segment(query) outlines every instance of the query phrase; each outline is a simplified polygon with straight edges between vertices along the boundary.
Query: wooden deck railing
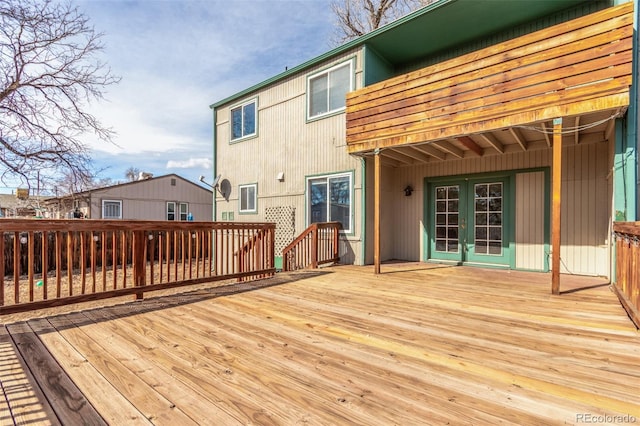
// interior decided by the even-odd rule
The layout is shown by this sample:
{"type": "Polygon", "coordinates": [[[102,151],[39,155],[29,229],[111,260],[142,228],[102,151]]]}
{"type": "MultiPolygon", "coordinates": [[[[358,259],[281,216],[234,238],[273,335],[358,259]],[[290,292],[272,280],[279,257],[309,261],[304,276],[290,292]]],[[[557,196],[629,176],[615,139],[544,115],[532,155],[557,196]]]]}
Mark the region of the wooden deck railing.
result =
{"type": "Polygon", "coordinates": [[[339,261],[339,232],[341,224],[338,222],[313,223],[282,251],[283,261],[283,271],[290,271],[307,268],[316,268],[320,265],[339,261]]]}
{"type": "Polygon", "coordinates": [[[613,225],[616,244],[616,282],[612,287],[632,320],[639,329],[640,327],[640,228],[640,222],[618,222],[613,225]]]}
{"type": "Polygon", "coordinates": [[[0,315],[133,294],[142,299],[144,292],[171,288],[197,283],[247,277],[262,277],[274,274],[274,224],[258,223],[182,222],[97,220],[16,220],[2,219],[0,225],[0,315]]]}

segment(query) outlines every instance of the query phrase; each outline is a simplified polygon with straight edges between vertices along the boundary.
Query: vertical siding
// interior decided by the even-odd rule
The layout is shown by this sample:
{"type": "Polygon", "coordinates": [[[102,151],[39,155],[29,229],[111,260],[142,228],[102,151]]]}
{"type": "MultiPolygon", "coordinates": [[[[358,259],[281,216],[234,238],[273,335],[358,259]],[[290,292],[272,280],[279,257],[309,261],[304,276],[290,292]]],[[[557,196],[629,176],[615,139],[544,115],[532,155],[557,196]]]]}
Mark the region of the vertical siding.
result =
{"type": "Polygon", "coordinates": [[[195,220],[202,221],[210,221],[212,209],[212,193],[208,190],[174,175],[168,175],[162,177],[115,186],[93,191],[91,195],[91,217],[97,219],[102,217],[102,200],[116,200],[122,202],[122,211],[123,219],[158,220],[166,220],[166,201],[174,201],[178,203],[188,203],[195,220]],[[175,186],[171,184],[171,179],[175,179],[175,186]]]}
{"type": "Polygon", "coordinates": [[[516,174],[515,227],[515,266],[520,269],[543,270],[545,257],[544,234],[545,199],[544,172],[534,172],[532,173],[520,173],[516,174]]]}
{"type": "Polygon", "coordinates": [[[611,219],[609,213],[611,202],[609,186],[607,180],[609,156],[607,144],[600,143],[588,145],[567,147],[563,155],[562,199],[561,226],[561,272],[568,273],[608,276],[610,267],[609,228],[611,219]]]}
{"type": "Polygon", "coordinates": [[[341,244],[341,263],[356,263],[360,261],[362,250],[361,242],[362,188],[360,159],[349,155],[346,150],[346,126],[344,113],[309,122],[306,119],[306,83],[308,75],[348,59],[353,59],[357,87],[361,87],[362,65],[360,52],[356,49],[317,67],[293,76],[246,98],[258,98],[258,137],[230,144],[229,112],[231,105],[219,107],[217,111],[216,135],[217,139],[217,171],[231,183],[232,190],[228,201],[217,196],[217,219],[221,220],[222,214],[233,213],[235,221],[264,221],[266,207],[292,207],[295,211],[295,236],[307,227],[305,195],[306,191],[306,177],[344,172],[353,173],[353,232],[343,238],[347,243],[341,244]],[[239,214],[238,185],[257,183],[258,205],[256,214],[239,214]],[[284,181],[280,182],[275,178],[279,172],[284,172],[284,181]]]}

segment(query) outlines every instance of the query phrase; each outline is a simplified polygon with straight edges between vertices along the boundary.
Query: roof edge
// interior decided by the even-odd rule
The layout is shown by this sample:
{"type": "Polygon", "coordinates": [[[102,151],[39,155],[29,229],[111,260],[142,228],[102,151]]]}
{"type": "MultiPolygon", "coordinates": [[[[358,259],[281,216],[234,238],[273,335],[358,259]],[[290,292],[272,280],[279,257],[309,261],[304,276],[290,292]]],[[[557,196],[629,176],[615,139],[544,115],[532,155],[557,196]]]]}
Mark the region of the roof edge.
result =
{"type": "Polygon", "coordinates": [[[454,3],[459,0],[437,0],[437,1],[410,13],[386,25],[348,42],[294,67],[263,81],[219,101],[209,105],[210,109],[215,109],[220,106],[227,104],[280,80],[300,72],[326,60],[359,46],[365,45],[367,41],[382,33],[386,32],[411,20],[418,16],[428,13],[435,9],[450,3],[454,3]]]}

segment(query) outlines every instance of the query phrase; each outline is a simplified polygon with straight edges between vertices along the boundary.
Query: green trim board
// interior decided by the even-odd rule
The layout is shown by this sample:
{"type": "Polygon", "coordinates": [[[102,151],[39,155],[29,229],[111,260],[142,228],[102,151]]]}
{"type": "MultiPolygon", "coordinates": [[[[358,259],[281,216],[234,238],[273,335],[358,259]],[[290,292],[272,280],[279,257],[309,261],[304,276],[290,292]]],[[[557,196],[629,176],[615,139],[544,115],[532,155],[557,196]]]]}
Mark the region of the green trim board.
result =
{"type": "Polygon", "coordinates": [[[548,209],[550,197],[549,168],[533,168],[500,172],[440,177],[424,178],[423,218],[425,225],[423,229],[422,260],[430,262],[451,262],[457,264],[486,266],[516,269],[515,217],[516,207],[516,175],[525,173],[544,172],[543,244],[541,256],[543,260],[542,271],[549,271],[548,257],[550,238],[550,214],[548,209]],[[448,189],[452,190],[453,195],[449,196],[448,189]]]}

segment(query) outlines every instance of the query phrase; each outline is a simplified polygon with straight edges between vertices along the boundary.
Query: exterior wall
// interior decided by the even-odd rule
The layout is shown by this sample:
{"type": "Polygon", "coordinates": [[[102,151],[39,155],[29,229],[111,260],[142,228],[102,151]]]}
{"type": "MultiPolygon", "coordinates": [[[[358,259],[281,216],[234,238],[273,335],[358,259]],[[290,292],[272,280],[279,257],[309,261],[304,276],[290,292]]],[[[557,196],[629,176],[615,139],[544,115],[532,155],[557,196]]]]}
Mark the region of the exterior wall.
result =
{"type": "MultiPolygon", "coordinates": [[[[610,276],[610,208],[612,200],[612,184],[608,172],[611,159],[610,144],[605,142],[582,145],[570,145],[563,149],[561,261],[563,273],[610,276]]],[[[413,261],[425,260],[426,252],[425,243],[422,239],[426,226],[423,221],[426,202],[423,182],[426,177],[459,176],[510,170],[528,172],[532,169],[551,168],[553,154],[549,148],[540,150],[436,162],[411,167],[385,168],[383,175],[384,187],[391,187],[382,193],[382,215],[393,219],[383,223],[381,246],[384,260],[392,258],[413,261]],[[411,197],[406,197],[402,190],[407,184],[415,188],[411,197]]],[[[537,270],[546,255],[550,258],[549,247],[540,243],[544,229],[540,229],[540,221],[550,214],[550,202],[545,213],[544,203],[536,203],[545,196],[540,194],[540,174],[515,173],[515,222],[514,244],[517,268],[537,270]]],[[[373,160],[367,163],[368,172],[373,169],[373,160]]],[[[366,192],[373,195],[373,181],[366,192]]],[[[373,230],[367,234],[367,239],[373,239],[373,230]]]]}
{"type": "MultiPolygon", "coordinates": [[[[362,215],[362,175],[361,160],[348,155],[345,146],[345,114],[343,113],[308,122],[306,118],[306,84],[308,75],[349,59],[355,59],[355,86],[361,87],[362,64],[360,51],[352,51],[266,88],[257,93],[248,95],[240,101],[256,98],[258,107],[257,137],[230,143],[230,108],[238,103],[216,107],[216,171],[226,180],[230,181],[231,191],[227,201],[216,193],[216,219],[255,222],[266,221],[266,209],[273,207],[294,208],[294,236],[299,235],[308,225],[306,214],[306,177],[344,172],[353,173],[353,231],[342,238],[340,254],[342,263],[361,263],[362,249],[361,239],[362,215]],[[257,214],[239,214],[239,184],[257,184],[257,214]],[[285,180],[280,181],[275,178],[282,171],[285,180]]],[[[282,254],[277,250],[276,256],[282,254]]]]}
{"type": "Polygon", "coordinates": [[[520,173],[516,175],[515,242],[516,247],[515,260],[515,266],[519,269],[544,270],[548,268],[545,254],[548,250],[545,246],[545,214],[544,209],[539,207],[545,205],[545,173],[541,171],[527,173],[520,173]]]}
{"type": "Polygon", "coordinates": [[[117,200],[122,201],[122,213],[123,219],[156,220],[166,220],[166,202],[171,201],[187,203],[195,221],[211,221],[212,193],[204,188],[174,175],[169,175],[161,177],[92,191],[91,196],[91,211],[90,218],[102,219],[102,200],[117,200]],[[176,185],[171,184],[173,179],[176,185]]]}

